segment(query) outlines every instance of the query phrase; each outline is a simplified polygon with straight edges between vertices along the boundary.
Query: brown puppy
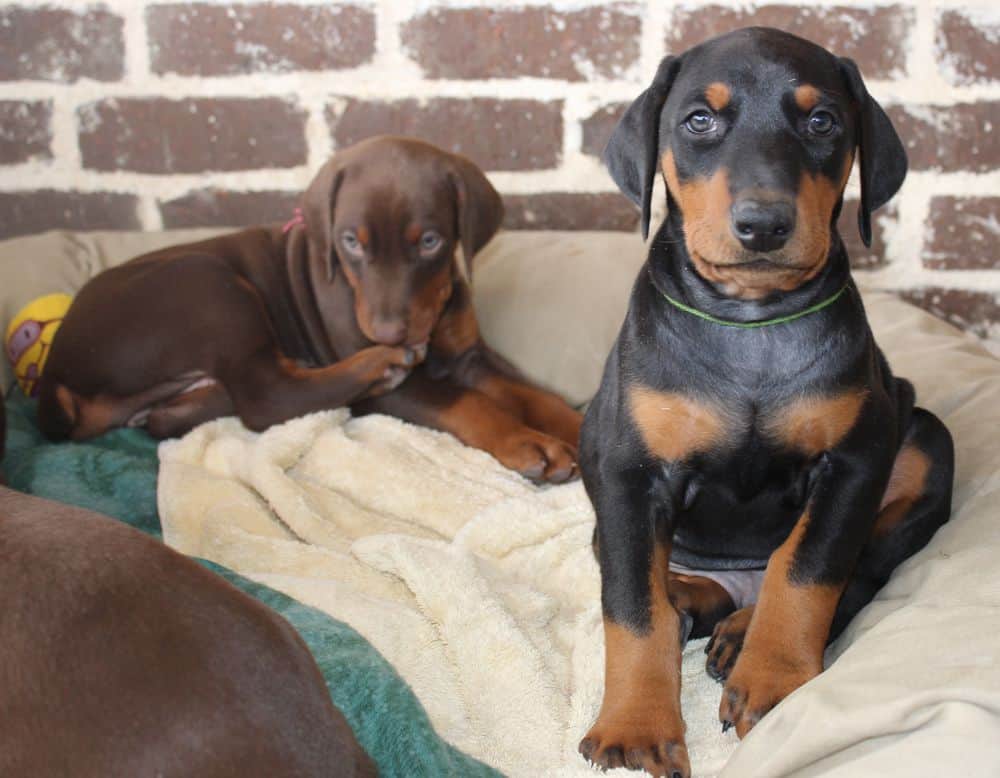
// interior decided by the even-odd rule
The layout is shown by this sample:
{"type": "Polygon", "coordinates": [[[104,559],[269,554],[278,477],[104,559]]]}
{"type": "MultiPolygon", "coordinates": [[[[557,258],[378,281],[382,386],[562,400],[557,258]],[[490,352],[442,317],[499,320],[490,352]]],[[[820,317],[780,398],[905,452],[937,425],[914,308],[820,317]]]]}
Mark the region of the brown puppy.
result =
{"type": "Polygon", "coordinates": [[[562,482],[575,474],[580,415],[555,396],[530,385],[482,343],[471,303],[471,291],[455,254],[459,244],[467,263],[496,233],[504,213],[498,194],[472,162],[416,140],[379,136],[337,153],[320,171],[304,195],[302,216],[284,227],[264,227],[151,253],[100,274],[81,289],[57,335],[40,386],[39,422],[50,437],[86,438],[120,425],[144,426],[156,437],[176,436],[206,420],[236,413],[248,427],[259,430],[304,413],[346,405],[361,413],[377,411],[452,433],[465,443],[488,451],[507,466],[533,478],[562,482]]]}
{"type": "Polygon", "coordinates": [[[283,618],[194,562],[132,528],[88,511],[28,496],[0,487],[0,589],[4,596],[0,626],[0,776],[200,776],[375,776],[377,770],[330,699],[320,671],[300,637],[283,618]]]}

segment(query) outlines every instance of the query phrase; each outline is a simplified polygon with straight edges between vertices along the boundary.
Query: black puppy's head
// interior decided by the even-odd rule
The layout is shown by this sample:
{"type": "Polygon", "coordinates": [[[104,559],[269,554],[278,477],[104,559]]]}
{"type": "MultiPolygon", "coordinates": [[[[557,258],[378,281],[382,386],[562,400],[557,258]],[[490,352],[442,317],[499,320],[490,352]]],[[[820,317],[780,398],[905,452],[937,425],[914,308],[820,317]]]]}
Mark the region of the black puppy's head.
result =
{"type": "Polygon", "coordinates": [[[605,161],[619,188],[643,209],[643,234],[648,234],[651,193],[658,168],[666,182],[670,212],[682,227],[686,250],[696,271],[729,295],[757,299],[773,291],[793,289],[817,274],[827,261],[845,186],[856,154],[860,159],[862,193],[858,224],[864,241],[870,243],[870,214],[898,191],[906,172],[906,153],[886,114],[868,93],[856,65],[796,36],[770,28],[745,28],[702,44],[677,57],[664,58],[650,87],[628,108],[605,149],[605,161]]]}

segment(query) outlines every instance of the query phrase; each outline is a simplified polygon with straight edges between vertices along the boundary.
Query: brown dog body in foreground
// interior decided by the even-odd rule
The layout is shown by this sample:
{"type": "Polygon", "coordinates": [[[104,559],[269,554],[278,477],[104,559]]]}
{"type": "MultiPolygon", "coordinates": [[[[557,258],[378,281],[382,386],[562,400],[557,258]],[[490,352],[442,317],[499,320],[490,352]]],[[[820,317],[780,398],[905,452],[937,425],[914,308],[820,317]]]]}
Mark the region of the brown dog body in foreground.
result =
{"type": "Polygon", "coordinates": [[[81,289],[56,336],[40,385],[39,417],[42,428],[52,438],[84,439],[116,426],[145,426],[154,437],[174,437],[209,419],[234,414],[256,431],[305,413],[347,405],[358,413],[379,412],[452,433],[466,444],[486,450],[505,465],[531,478],[559,482],[574,476],[581,416],[555,395],[530,385],[482,342],[472,306],[470,288],[456,256],[459,245],[467,264],[498,230],[504,210],[498,194],[472,162],[419,141],[379,136],[337,153],[318,173],[303,197],[303,218],[288,225],[250,229],[210,240],[156,251],[101,273],[81,289]]]}
{"type": "Polygon", "coordinates": [[[375,766],[355,739],[345,719],[333,705],[319,669],[300,637],[283,618],[194,562],[128,526],[90,512],[0,488],[0,692],[0,776],[174,776],[178,778],[226,776],[375,776],[375,766]]]}

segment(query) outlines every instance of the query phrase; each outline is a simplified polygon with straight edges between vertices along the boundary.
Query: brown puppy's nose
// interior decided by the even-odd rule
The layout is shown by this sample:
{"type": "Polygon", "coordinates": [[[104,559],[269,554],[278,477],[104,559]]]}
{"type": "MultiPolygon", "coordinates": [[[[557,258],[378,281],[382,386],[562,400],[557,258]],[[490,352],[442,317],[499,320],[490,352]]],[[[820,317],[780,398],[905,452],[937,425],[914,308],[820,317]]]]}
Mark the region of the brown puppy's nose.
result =
{"type": "Polygon", "coordinates": [[[749,250],[767,252],[781,248],[787,241],[795,227],[796,213],[792,204],[785,202],[762,202],[754,200],[742,200],[733,205],[731,212],[731,219],[733,232],[742,245],[749,250]]]}
{"type": "Polygon", "coordinates": [[[388,319],[376,319],[372,320],[372,333],[376,341],[381,344],[391,346],[400,344],[404,339],[406,335],[406,325],[403,321],[388,319]]]}

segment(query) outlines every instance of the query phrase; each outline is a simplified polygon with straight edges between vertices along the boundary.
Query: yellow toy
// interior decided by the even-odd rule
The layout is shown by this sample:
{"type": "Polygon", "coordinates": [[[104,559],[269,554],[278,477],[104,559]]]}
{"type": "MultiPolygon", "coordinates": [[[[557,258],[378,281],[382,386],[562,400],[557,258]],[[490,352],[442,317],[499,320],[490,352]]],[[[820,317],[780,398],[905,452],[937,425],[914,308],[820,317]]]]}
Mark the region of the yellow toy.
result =
{"type": "Polygon", "coordinates": [[[5,351],[20,386],[26,396],[33,397],[37,393],[38,380],[42,373],[55,334],[71,304],[72,297],[66,294],[56,293],[35,299],[20,310],[7,327],[4,340],[5,351]]]}

